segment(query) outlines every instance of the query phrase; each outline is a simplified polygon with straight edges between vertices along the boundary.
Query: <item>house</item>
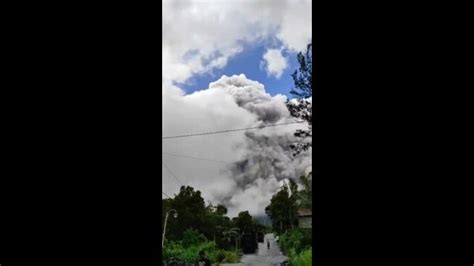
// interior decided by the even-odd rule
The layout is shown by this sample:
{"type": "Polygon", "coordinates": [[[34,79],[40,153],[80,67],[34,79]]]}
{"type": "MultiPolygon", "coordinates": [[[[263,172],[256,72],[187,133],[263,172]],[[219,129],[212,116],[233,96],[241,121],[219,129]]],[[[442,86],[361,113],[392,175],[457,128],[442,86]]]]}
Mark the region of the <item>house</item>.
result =
{"type": "Polygon", "coordinates": [[[298,217],[298,224],[300,228],[312,228],[312,211],[309,209],[298,209],[298,213],[297,211],[298,217]]]}

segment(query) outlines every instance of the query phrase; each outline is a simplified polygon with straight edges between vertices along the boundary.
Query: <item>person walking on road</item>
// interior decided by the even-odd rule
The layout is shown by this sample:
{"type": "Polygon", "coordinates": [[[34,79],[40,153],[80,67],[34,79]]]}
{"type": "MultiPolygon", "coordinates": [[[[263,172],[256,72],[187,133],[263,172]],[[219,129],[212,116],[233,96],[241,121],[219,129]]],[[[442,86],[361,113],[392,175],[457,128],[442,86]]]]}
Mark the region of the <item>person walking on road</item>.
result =
{"type": "Polygon", "coordinates": [[[269,251],[270,246],[270,242],[267,238],[267,248],[269,251]]]}

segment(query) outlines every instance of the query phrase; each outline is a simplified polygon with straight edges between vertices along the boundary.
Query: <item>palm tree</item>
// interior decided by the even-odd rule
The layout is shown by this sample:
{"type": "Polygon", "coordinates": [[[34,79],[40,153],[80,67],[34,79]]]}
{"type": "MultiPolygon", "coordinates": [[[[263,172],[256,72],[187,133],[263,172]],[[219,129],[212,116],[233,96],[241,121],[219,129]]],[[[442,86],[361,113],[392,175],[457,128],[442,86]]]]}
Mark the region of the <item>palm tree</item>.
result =
{"type": "MultiPolygon", "coordinates": [[[[220,232],[223,227],[219,225],[216,225],[218,226],[214,226],[216,227],[216,231],[219,232],[220,232]]],[[[214,232],[214,243],[216,243],[216,232],[214,232]]]]}
{"type": "Polygon", "coordinates": [[[312,178],[312,174],[311,172],[306,176],[302,176],[301,175],[300,180],[303,185],[304,189],[301,194],[301,198],[304,207],[310,207],[308,208],[312,209],[312,181],[311,176],[312,178]]]}
{"type": "Polygon", "coordinates": [[[297,206],[296,205],[297,201],[300,196],[298,192],[298,186],[296,182],[291,178],[289,178],[289,184],[287,184],[288,191],[290,192],[289,197],[290,202],[292,207],[290,207],[289,212],[290,225],[293,230],[294,228],[294,222],[296,219],[296,210],[297,206]]]}
{"type": "Polygon", "coordinates": [[[236,242],[236,253],[238,249],[237,243],[239,234],[239,228],[232,228],[228,230],[223,232],[223,240],[229,242],[229,244],[232,240],[233,237],[236,242]]]}

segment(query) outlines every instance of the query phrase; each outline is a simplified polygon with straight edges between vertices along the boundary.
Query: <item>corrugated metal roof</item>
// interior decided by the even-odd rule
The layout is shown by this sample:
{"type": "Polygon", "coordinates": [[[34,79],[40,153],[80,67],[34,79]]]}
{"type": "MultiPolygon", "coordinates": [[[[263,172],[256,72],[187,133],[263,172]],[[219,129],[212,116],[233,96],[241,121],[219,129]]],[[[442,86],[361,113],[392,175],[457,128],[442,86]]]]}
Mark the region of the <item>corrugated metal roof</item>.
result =
{"type": "Polygon", "coordinates": [[[298,209],[298,216],[312,216],[312,211],[309,209],[298,209]]]}

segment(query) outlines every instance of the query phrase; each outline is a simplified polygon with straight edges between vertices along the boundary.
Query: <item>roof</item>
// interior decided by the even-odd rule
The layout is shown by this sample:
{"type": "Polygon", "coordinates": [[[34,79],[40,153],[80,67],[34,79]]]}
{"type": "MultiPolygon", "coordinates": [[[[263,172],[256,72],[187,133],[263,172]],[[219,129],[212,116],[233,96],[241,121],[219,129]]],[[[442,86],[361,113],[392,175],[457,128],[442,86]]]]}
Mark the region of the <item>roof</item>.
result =
{"type": "Polygon", "coordinates": [[[312,216],[312,211],[309,209],[298,209],[298,215],[299,217],[306,216],[312,216]]]}

